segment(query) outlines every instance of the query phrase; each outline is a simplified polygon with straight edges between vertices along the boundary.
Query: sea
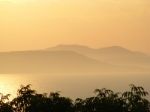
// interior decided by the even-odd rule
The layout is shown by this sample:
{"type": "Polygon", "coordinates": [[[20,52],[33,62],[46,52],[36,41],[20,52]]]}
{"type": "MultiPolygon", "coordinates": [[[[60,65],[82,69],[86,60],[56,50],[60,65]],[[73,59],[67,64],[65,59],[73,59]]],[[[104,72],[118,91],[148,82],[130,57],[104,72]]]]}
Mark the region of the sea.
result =
{"type": "Polygon", "coordinates": [[[90,74],[86,75],[82,74],[36,74],[0,74],[0,93],[7,94],[11,94],[10,100],[17,96],[17,91],[20,87],[22,85],[26,85],[31,84],[31,88],[35,90],[39,93],[43,93],[58,92],[63,96],[69,97],[73,99],[80,98],[84,98],[89,97],[95,95],[93,90],[98,89],[105,88],[113,90],[115,92],[123,92],[129,90],[129,84],[133,84],[137,86],[141,86],[145,88],[144,89],[150,93],[150,75],[149,73],[143,74],[131,74],[133,73],[126,74],[121,73],[117,74],[90,74]]]}

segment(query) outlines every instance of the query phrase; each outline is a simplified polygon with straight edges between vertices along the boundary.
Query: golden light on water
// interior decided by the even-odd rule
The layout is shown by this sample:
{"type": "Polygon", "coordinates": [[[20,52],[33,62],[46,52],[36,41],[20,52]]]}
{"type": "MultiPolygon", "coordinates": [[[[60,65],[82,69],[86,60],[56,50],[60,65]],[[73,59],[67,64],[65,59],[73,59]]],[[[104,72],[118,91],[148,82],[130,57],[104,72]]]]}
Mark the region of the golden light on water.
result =
{"type": "Polygon", "coordinates": [[[17,91],[20,87],[21,84],[25,85],[30,84],[32,84],[32,89],[34,89],[41,93],[47,93],[55,91],[61,91],[61,94],[67,96],[74,98],[92,95],[94,89],[97,88],[104,88],[102,87],[110,88],[117,91],[123,91],[128,88],[128,85],[132,83],[133,83],[136,85],[140,85],[144,87],[149,93],[149,81],[150,77],[149,74],[136,74],[132,75],[128,74],[121,74],[115,75],[117,74],[111,75],[113,74],[96,75],[86,76],[86,78],[85,79],[85,75],[60,75],[35,75],[31,74],[29,75],[19,74],[21,75],[13,74],[7,74],[9,75],[4,74],[0,74],[0,93],[3,93],[4,95],[9,94],[11,94],[10,100],[14,98],[16,95],[17,91]],[[136,80],[135,78],[136,76],[136,80]]]}
{"type": "MultiPolygon", "coordinates": [[[[3,95],[10,94],[11,94],[10,99],[11,99],[17,95],[17,91],[20,87],[21,84],[26,85],[31,83],[30,80],[31,79],[32,80],[29,76],[27,79],[26,75],[22,75],[10,74],[0,74],[0,93],[5,94],[3,95]]],[[[35,84],[34,82],[33,84],[35,84]]]]}
{"type": "Polygon", "coordinates": [[[15,82],[15,77],[11,77],[1,74],[0,75],[0,93],[5,94],[3,95],[10,94],[13,96],[14,96],[16,92],[16,87],[17,89],[15,82]]]}
{"type": "MultiPolygon", "coordinates": [[[[20,87],[22,85],[26,85],[30,84],[32,85],[32,89],[35,89],[39,91],[44,90],[42,91],[46,90],[43,88],[47,86],[43,85],[45,86],[41,85],[42,83],[45,79],[44,80],[41,76],[40,78],[39,75],[35,75],[37,76],[30,74],[31,75],[27,74],[29,75],[25,74],[0,74],[0,93],[5,94],[3,95],[10,94],[11,94],[10,99],[12,99],[17,95],[17,91],[20,87]]],[[[47,88],[51,86],[49,84],[49,86],[47,88]]],[[[48,91],[50,90],[49,88],[48,91]]]]}

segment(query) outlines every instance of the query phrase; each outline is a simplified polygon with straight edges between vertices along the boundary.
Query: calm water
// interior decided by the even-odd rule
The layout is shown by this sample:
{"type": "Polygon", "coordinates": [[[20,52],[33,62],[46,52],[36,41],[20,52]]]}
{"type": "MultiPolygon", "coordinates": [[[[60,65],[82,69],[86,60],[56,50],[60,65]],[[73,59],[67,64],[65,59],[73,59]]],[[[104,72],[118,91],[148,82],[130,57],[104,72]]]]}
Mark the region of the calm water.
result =
{"type": "Polygon", "coordinates": [[[117,74],[93,75],[58,75],[60,74],[54,75],[46,75],[48,74],[42,75],[38,74],[34,75],[28,74],[0,74],[0,92],[5,94],[10,93],[12,94],[12,97],[14,97],[18,88],[19,88],[21,84],[25,85],[28,84],[32,84],[32,88],[37,90],[37,91],[41,93],[53,91],[61,91],[61,94],[72,98],[81,97],[83,98],[88,96],[93,95],[93,93],[94,89],[99,88],[104,88],[102,87],[113,89],[111,90],[119,91],[123,91],[128,89],[128,85],[131,84],[133,84],[143,86],[150,94],[150,74],[117,74]]]}

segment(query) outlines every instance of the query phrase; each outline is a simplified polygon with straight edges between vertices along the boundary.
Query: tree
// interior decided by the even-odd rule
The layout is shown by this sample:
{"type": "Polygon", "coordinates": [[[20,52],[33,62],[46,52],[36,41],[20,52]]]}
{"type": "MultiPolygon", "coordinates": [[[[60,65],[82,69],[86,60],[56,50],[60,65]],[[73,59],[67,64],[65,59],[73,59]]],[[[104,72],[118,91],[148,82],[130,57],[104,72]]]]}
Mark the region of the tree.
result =
{"type": "Polygon", "coordinates": [[[13,109],[10,104],[9,98],[10,94],[5,95],[1,94],[0,95],[0,112],[13,112],[13,109]]]}
{"type": "Polygon", "coordinates": [[[121,93],[115,93],[111,90],[109,90],[104,88],[102,89],[96,89],[95,91],[97,94],[96,99],[95,97],[96,101],[95,100],[96,104],[95,103],[97,111],[110,112],[123,112],[124,108],[123,107],[124,102],[120,96],[121,96],[121,93]]]}
{"type": "Polygon", "coordinates": [[[143,87],[133,85],[132,83],[130,86],[130,89],[132,90],[124,92],[122,95],[123,99],[126,101],[126,105],[125,105],[127,109],[127,112],[150,112],[150,105],[149,101],[144,98],[148,95],[148,92],[145,91],[143,87]]]}
{"type": "Polygon", "coordinates": [[[59,92],[52,92],[52,94],[51,92],[49,97],[52,103],[51,107],[52,105],[52,112],[72,112],[73,110],[73,104],[71,99],[70,98],[62,97],[60,96],[59,92]]]}
{"type": "Polygon", "coordinates": [[[77,112],[85,112],[86,111],[85,106],[85,101],[82,99],[81,98],[77,98],[75,101],[74,106],[74,111],[77,112]]]}
{"type": "Polygon", "coordinates": [[[22,84],[21,87],[18,91],[18,94],[16,98],[15,97],[11,103],[12,107],[13,106],[15,110],[15,112],[28,112],[28,109],[31,105],[31,101],[36,93],[34,89],[33,91],[31,88],[31,85],[24,86],[22,84]]]}
{"type": "Polygon", "coordinates": [[[111,90],[105,89],[106,88],[100,89],[96,89],[95,92],[95,96],[89,97],[90,98],[80,99],[81,98],[76,99],[74,103],[73,102],[70,98],[61,96],[59,92],[51,92],[49,95],[45,93],[46,94],[38,94],[35,90],[31,89],[31,85],[23,86],[18,90],[17,97],[15,98],[11,101],[9,101],[9,94],[7,95],[0,94],[0,112],[150,112],[150,103],[146,98],[147,94],[149,93],[145,91],[143,87],[133,85],[130,85],[130,90],[123,93],[116,93],[111,90]]]}

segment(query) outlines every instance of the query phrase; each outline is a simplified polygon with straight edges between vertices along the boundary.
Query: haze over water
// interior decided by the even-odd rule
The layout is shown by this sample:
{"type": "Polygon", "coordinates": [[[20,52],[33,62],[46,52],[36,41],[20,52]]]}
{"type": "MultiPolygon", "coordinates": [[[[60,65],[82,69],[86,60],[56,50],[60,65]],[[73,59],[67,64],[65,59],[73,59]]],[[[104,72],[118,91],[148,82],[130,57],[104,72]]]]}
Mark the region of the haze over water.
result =
{"type": "Polygon", "coordinates": [[[40,74],[33,75],[29,74],[1,74],[0,77],[0,91],[4,93],[5,94],[10,93],[11,95],[12,93],[11,98],[16,96],[17,89],[20,87],[20,84],[26,85],[28,84],[32,84],[32,88],[37,90],[38,92],[43,93],[47,93],[57,91],[61,91],[61,94],[65,96],[68,96],[75,99],[75,98],[79,97],[84,98],[93,95],[93,91],[97,88],[106,88],[111,89],[117,92],[122,92],[129,89],[129,84],[133,84],[143,86],[149,93],[150,91],[150,86],[149,88],[150,82],[150,74],[104,74],[94,75],[92,74],[87,76],[82,74],[72,75],[66,74],[68,75],[61,74],[57,75],[47,74],[48,75],[40,74]]]}
{"type": "Polygon", "coordinates": [[[139,52],[130,50],[119,46],[115,46],[103,48],[95,49],[86,46],[76,45],[60,45],[48,48],[40,50],[25,51],[5,52],[0,52],[0,91],[5,94],[10,93],[12,94],[12,97],[16,95],[17,90],[22,83],[24,85],[31,84],[33,85],[33,89],[35,89],[42,93],[48,93],[54,91],[61,91],[63,95],[68,96],[72,98],[83,97],[88,97],[93,94],[93,91],[98,88],[109,88],[116,91],[124,91],[129,88],[129,84],[133,84],[137,85],[142,86],[148,91],[150,91],[149,83],[150,81],[150,56],[146,54],[139,52]]]}

